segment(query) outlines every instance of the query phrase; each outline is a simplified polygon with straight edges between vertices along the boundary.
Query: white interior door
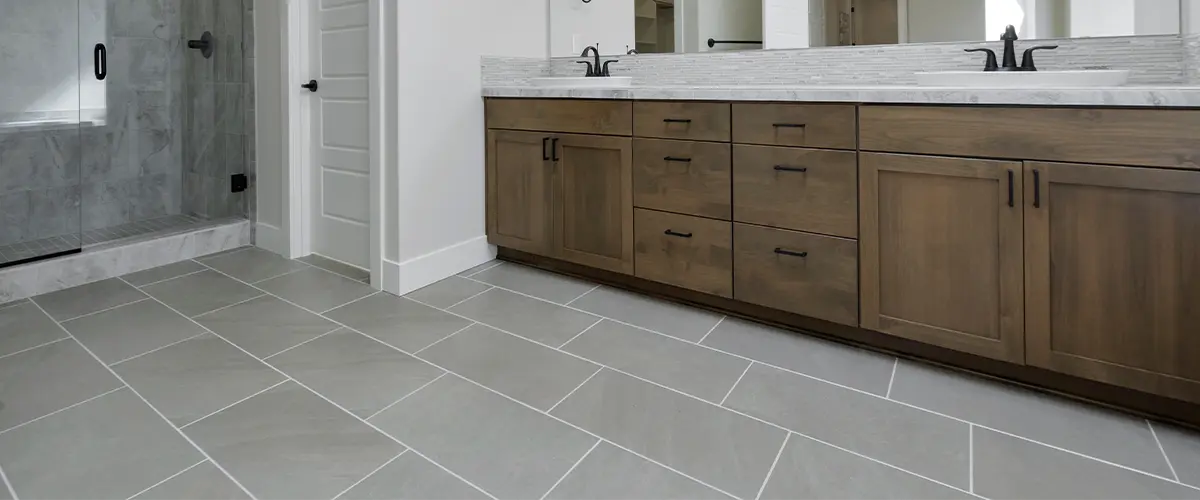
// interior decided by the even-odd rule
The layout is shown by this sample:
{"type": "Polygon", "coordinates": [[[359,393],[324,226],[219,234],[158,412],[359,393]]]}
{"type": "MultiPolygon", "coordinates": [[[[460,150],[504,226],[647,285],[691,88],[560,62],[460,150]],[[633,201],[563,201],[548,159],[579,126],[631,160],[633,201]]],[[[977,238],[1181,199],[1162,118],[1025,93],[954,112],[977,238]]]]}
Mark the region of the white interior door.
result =
{"type": "Polygon", "coordinates": [[[311,248],[314,253],[365,269],[370,269],[370,180],[368,59],[369,45],[369,0],[311,0],[312,79],[317,80],[317,91],[312,94],[311,118],[312,130],[312,209],[311,248]]]}

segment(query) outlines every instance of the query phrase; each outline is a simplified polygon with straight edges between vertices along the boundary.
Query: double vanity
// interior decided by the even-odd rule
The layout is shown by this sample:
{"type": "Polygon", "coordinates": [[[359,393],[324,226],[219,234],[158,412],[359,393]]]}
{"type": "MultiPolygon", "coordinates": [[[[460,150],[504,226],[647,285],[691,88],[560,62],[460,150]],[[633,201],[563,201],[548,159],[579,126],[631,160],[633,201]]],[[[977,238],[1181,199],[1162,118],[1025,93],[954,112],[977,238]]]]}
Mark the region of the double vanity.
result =
{"type": "MultiPolygon", "coordinates": [[[[931,105],[872,101],[802,102],[757,90],[722,89],[729,100],[696,100],[694,90],[634,89],[607,99],[572,98],[546,91],[516,89],[533,98],[486,97],[487,155],[487,233],[503,257],[750,318],[1200,425],[1200,110],[1153,107],[931,105]]],[[[496,89],[492,95],[510,95],[515,89],[496,89]]]]}

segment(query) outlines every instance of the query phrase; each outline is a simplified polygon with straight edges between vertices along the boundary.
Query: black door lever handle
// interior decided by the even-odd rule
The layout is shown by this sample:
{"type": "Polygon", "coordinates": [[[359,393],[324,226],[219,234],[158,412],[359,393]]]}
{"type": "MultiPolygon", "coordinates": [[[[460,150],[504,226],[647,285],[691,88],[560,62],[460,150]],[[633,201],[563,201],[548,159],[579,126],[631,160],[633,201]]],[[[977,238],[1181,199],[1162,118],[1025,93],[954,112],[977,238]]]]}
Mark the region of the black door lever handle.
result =
{"type": "Polygon", "coordinates": [[[308,90],[314,93],[318,91],[319,85],[316,80],[311,80],[306,84],[301,85],[301,87],[308,90]]]}

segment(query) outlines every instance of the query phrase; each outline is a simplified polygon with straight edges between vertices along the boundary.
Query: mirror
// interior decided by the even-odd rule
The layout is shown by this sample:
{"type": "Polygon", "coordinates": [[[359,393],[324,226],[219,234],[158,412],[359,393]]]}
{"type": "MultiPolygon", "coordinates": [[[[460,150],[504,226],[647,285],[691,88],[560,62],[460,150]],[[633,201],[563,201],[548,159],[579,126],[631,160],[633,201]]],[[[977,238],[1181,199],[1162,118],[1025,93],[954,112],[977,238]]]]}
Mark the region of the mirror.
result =
{"type": "Polygon", "coordinates": [[[602,55],[637,53],[673,53],[939,42],[968,42],[998,39],[1006,25],[1015,25],[1021,39],[1175,34],[1180,32],[1180,0],[550,0],[551,57],[577,57],[585,47],[597,44],[602,55]]]}

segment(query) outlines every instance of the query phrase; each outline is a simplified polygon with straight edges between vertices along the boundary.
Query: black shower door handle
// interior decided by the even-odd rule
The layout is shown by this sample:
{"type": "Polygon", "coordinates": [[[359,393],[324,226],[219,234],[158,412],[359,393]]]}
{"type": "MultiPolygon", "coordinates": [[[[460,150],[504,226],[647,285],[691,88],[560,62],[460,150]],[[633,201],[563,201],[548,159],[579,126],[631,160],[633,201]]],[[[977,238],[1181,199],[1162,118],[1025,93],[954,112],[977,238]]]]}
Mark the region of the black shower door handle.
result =
{"type": "Polygon", "coordinates": [[[106,46],[102,43],[97,43],[94,47],[94,72],[96,80],[105,80],[107,75],[107,63],[106,46]]]}

